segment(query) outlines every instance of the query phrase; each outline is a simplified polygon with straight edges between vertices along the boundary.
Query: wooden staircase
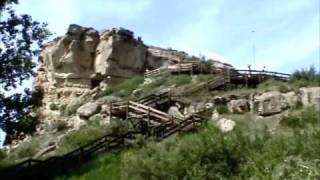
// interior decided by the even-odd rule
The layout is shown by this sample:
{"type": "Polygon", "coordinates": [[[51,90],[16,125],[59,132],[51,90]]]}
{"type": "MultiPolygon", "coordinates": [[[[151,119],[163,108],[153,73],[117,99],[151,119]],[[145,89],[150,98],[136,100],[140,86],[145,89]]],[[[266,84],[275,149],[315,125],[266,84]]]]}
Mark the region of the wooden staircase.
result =
{"type": "Polygon", "coordinates": [[[50,179],[59,174],[64,174],[71,170],[80,166],[84,163],[88,161],[97,153],[102,151],[111,150],[122,147],[127,146],[126,139],[132,139],[137,132],[132,131],[121,134],[114,134],[110,133],[87,144],[77,149],[62,156],[57,156],[51,157],[45,160],[30,159],[22,162],[16,165],[0,171],[0,179],[50,179]]]}
{"type": "MultiPolygon", "coordinates": [[[[109,151],[123,147],[128,146],[127,140],[134,139],[135,134],[141,134],[141,131],[131,131],[120,134],[109,133],[102,137],[92,141],[85,145],[78,148],[73,151],[61,156],[57,156],[51,157],[45,160],[31,159],[22,162],[14,166],[0,170],[0,179],[50,179],[58,175],[67,173],[71,170],[79,167],[84,163],[90,160],[96,154],[100,152],[109,151]]],[[[126,118],[132,113],[141,117],[139,121],[147,123],[156,129],[148,129],[143,134],[149,136],[151,135],[156,137],[161,140],[181,131],[189,131],[199,126],[202,122],[200,118],[194,115],[188,117],[184,119],[173,117],[166,113],[154,108],[156,103],[157,104],[170,101],[170,92],[166,92],[159,94],[154,94],[141,98],[136,102],[132,101],[116,103],[112,103],[110,111],[111,115],[126,118]]]]}

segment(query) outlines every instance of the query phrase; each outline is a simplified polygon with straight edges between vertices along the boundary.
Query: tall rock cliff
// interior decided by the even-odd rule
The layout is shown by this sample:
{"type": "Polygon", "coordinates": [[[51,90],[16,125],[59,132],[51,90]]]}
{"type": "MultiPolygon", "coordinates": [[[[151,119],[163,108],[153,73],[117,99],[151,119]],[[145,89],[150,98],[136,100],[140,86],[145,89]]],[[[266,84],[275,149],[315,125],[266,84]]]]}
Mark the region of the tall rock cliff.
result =
{"type": "Polygon", "coordinates": [[[183,58],[187,57],[186,53],[174,50],[164,49],[152,46],[148,46],[143,43],[140,37],[135,38],[133,32],[122,28],[107,30],[100,32],[92,28],[88,28],[73,24],[74,25],[70,25],[65,35],[57,38],[50,42],[43,48],[39,59],[40,63],[34,83],[33,87],[35,94],[36,100],[41,110],[41,114],[46,114],[50,112],[50,105],[53,103],[69,105],[72,100],[85,94],[92,93],[93,89],[105,87],[109,85],[134,76],[142,76],[146,69],[152,70],[170,64],[179,62],[183,58]]]}

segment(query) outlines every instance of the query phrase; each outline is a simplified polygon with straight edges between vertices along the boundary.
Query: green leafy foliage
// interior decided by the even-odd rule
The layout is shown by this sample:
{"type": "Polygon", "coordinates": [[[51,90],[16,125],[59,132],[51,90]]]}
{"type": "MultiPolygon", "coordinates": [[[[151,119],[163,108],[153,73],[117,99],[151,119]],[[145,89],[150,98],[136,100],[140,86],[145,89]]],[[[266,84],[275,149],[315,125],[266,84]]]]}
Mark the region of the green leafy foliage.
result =
{"type": "Polygon", "coordinates": [[[68,127],[68,125],[66,121],[60,120],[56,122],[55,126],[57,130],[58,131],[62,131],[67,129],[68,127]]]}
{"type": "Polygon", "coordinates": [[[301,87],[306,86],[319,86],[320,84],[320,72],[316,70],[317,69],[313,66],[312,66],[307,69],[303,69],[295,71],[292,75],[290,79],[291,82],[296,84],[301,87]]]}
{"type": "Polygon", "coordinates": [[[1,19],[0,22],[0,84],[0,127],[9,134],[12,134],[15,123],[11,123],[18,120],[30,110],[29,107],[31,103],[31,98],[30,91],[25,90],[25,93],[14,94],[10,96],[6,96],[4,92],[9,91],[21,85],[23,81],[30,78],[34,74],[33,71],[35,64],[32,59],[37,56],[39,52],[38,48],[41,47],[43,42],[50,34],[46,28],[46,24],[32,20],[31,16],[25,14],[23,15],[17,15],[11,7],[7,7],[8,4],[17,3],[19,2],[16,0],[5,0],[0,2],[1,19]]]}
{"type": "Polygon", "coordinates": [[[229,112],[227,105],[218,105],[216,108],[217,112],[220,114],[228,114],[229,112]]]}
{"type": "Polygon", "coordinates": [[[60,109],[58,105],[55,103],[51,103],[49,106],[50,110],[54,110],[52,111],[59,110],[60,109]]]}
{"type": "Polygon", "coordinates": [[[128,129],[128,123],[121,121],[118,118],[116,121],[112,121],[110,125],[102,125],[96,122],[92,122],[87,126],[80,127],[82,128],[77,131],[73,131],[69,133],[65,136],[62,139],[59,144],[58,154],[63,154],[71,151],[92,141],[105,135],[109,133],[118,134],[126,132],[128,129]]]}
{"type": "Polygon", "coordinates": [[[0,162],[7,157],[7,156],[6,152],[0,149],[0,162]]]}

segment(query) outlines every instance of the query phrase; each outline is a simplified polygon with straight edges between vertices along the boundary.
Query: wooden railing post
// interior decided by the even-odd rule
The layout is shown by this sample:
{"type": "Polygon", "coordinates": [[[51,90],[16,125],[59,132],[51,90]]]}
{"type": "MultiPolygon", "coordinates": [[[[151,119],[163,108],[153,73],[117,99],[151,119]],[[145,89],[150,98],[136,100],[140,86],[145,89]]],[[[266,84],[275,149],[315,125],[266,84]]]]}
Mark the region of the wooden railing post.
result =
{"type": "Polygon", "coordinates": [[[249,75],[245,74],[245,85],[247,89],[248,87],[248,76],[249,75]]]}
{"type": "Polygon", "coordinates": [[[113,103],[111,103],[110,105],[110,109],[109,113],[110,111],[109,118],[109,124],[111,122],[112,116],[113,103]]]}
{"type": "Polygon", "coordinates": [[[147,113],[147,136],[151,135],[150,134],[150,108],[149,106],[147,113]]]}
{"type": "Polygon", "coordinates": [[[129,101],[127,101],[126,112],[126,120],[128,118],[129,114],[129,101]]]}

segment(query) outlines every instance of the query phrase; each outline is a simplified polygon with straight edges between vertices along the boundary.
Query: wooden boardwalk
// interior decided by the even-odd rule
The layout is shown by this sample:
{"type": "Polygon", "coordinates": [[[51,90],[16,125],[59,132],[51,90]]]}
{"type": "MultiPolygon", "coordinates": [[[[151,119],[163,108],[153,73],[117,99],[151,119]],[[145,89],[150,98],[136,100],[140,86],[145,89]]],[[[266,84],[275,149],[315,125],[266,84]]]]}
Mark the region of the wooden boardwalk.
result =
{"type": "MultiPolygon", "coordinates": [[[[221,70],[218,74],[222,74],[229,83],[237,84],[254,85],[255,85],[261,82],[269,79],[273,79],[283,81],[288,81],[290,77],[290,74],[281,73],[269,71],[259,70],[255,70],[223,69],[225,70],[221,70]]],[[[215,74],[216,76],[217,72],[216,71],[212,69],[208,71],[205,71],[201,70],[201,66],[199,66],[199,63],[182,63],[184,64],[179,64],[171,65],[165,68],[161,68],[146,72],[144,76],[146,77],[144,78],[150,78],[159,76],[161,73],[168,72],[172,74],[191,74],[189,75],[196,74],[215,74]]]]}

